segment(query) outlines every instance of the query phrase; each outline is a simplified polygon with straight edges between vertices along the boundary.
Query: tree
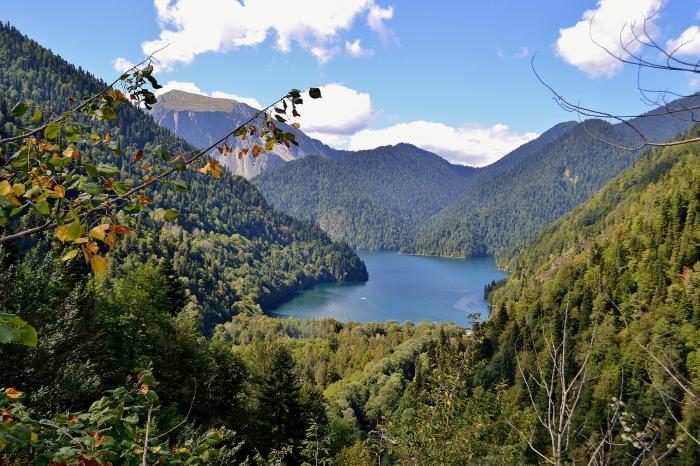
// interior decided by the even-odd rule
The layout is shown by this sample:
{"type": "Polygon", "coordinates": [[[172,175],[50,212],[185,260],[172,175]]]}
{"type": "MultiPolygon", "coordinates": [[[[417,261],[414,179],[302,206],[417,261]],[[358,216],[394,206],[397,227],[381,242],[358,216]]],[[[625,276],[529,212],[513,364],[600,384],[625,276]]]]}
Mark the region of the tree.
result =
{"type": "Polygon", "coordinates": [[[643,17],[642,22],[636,21],[623,27],[619,36],[619,51],[599,42],[593,34],[594,16],[590,20],[590,38],[600,49],[619,62],[637,67],[638,71],[637,88],[644,103],[657,109],[651,112],[639,114],[631,114],[615,113],[585,106],[565,97],[543,79],[534,67],[535,56],[532,60],[532,68],[537,78],[552,94],[555,102],[563,109],[581,116],[615,121],[623,124],[637,137],[638,143],[632,146],[618,143],[598,134],[589,131],[590,135],[596,139],[619,148],[632,151],[650,147],[658,147],[679,145],[700,141],[700,136],[692,135],[667,142],[655,140],[647,134],[645,120],[662,115],[668,115],[678,120],[695,123],[700,122],[700,100],[698,93],[684,94],[665,89],[646,89],[641,83],[642,72],[651,70],[696,75],[700,75],[699,62],[682,58],[684,50],[694,38],[681,37],[680,42],[666,47],[655,38],[655,26],[651,23],[660,13],[663,7],[662,1],[656,11],[643,17]]]}
{"type": "Polygon", "coordinates": [[[305,438],[309,424],[302,406],[300,398],[300,386],[294,371],[295,364],[290,352],[282,345],[274,349],[269,365],[265,368],[263,377],[257,398],[259,405],[258,420],[259,424],[254,442],[265,457],[272,451],[287,446],[293,447],[290,456],[296,464],[300,462],[300,454],[296,451],[301,440],[305,438]]]}

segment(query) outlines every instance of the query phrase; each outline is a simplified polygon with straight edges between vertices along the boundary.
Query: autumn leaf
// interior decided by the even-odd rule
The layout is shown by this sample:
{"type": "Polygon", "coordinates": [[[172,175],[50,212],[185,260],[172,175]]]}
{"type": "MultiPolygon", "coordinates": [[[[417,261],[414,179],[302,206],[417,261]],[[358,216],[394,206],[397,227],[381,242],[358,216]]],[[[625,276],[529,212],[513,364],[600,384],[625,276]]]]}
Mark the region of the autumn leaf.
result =
{"type": "Polygon", "coordinates": [[[265,150],[270,150],[274,147],[275,141],[274,139],[271,140],[266,142],[265,145],[265,150]]]}
{"type": "Polygon", "coordinates": [[[21,196],[25,194],[26,190],[24,184],[19,183],[15,183],[12,188],[15,195],[17,196],[21,196]]]}
{"type": "Polygon", "coordinates": [[[59,198],[63,198],[65,195],[65,190],[62,186],[58,185],[54,187],[54,197],[59,198]]]}
{"type": "Polygon", "coordinates": [[[94,432],[92,436],[95,441],[95,447],[100,447],[104,442],[104,436],[100,436],[100,433],[98,432],[94,432]]]}
{"type": "Polygon", "coordinates": [[[243,159],[243,158],[247,153],[249,149],[247,148],[242,148],[238,153],[238,158],[239,160],[243,159]]]}
{"type": "Polygon", "coordinates": [[[100,274],[104,274],[106,270],[106,260],[103,256],[95,255],[90,258],[90,263],[93,273],[100,274]]]}
{"type": "Polygon", "coordinates": [[[257,157],[258,155],[262,150],[256,143],[252,149],[252,153],[253,157],[257,157]]]}
{"type": "Polygon", "coordinates": [[[110,142],[111,138],[110,134],[106,132],[103,138],[103,143],[107,143],[110,142]]]}
{"type": "Polygon", "coordinates": [[[16,399],[21,397],[24,393],[12,387],[5,389],[5,393],[8,398],[12,399],[16,399]]]}
{"type": "Polygon", "coordinates": [[[221,431],[217,429],[213,429],[214,434],[215,434],[219,441],[223,441],[224,436],[222,432],[221,431]]]}
{"type": "Polygon", "coordinates": [[[141,384],[139,390],[140,393],[145,396],[146,395],[148,394],[149,390],[149,386],[146,384],[141,384]]]}
{"type": "Polygon", "coordinates": [[[300,124],[298,123],[292,123],[292,125],[290,125],[296,129],[299,129],[300,128],[300,124]]]}
{"type": "Polygon", "coordinates": [[[13,192],[12,187],[8,181],[4,180],[0,182],[0,196],[6,196],[13,192]]]}
{"type": "Polygon", "coordinates": [[[220,166],[216,160],[212,160],[209,162],[211,169],[211,173],[215,178],[219,178],[220,177],[222,173],[222,168],[221,170],[220,166]]]}
{"type": "Polygon", "coordinates": [[[215,178],[219,178],[222,174],[222,170],[220,166],[216,160],[210,160],[206,165],[199,169],[199,172],[203,174],[211,173],[215,178]]]}
{"type": "Polygon", "coordinates": [[[143,150],[139,150],[133,157],[132,160],[135,162],[141,160],[144,156],[144,152],[143,150]]]}
{"type": "Polygon", "coordinates": [[[76,257],[76,256],[79,252],[78,248],[70,251],[61,257],[61,260],[64,261],[68,261],[76,257]]]}
{"type": "Polygon", "coordinates": [[[106,224],[101,224],[91,229],[90,233],[90,237],[103,241],[105,240],[106,232],[109,229],[110,225],[105,223],[106,224]]]}

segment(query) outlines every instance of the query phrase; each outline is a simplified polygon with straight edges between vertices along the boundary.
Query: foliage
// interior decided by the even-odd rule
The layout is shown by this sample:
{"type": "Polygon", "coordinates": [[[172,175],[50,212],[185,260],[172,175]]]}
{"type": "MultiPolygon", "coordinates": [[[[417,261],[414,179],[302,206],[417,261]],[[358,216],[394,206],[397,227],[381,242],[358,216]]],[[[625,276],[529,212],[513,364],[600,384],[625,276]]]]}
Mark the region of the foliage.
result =
{"type": "MultiPolygon", "coordinates": [[[[65,115],[81,99],[100,95],[108,86],[82,70],[76,68],[22,35],[9,25],[1,25],[0,55],[8,66],[0,68],[0,135],[24,134],[24,124],[31,125],[29,109],[22,117],[9,115],[15,102],[25,102],[28,109],[41,108],[45,121],[53,114],[67,127],[69,115],[82,131],[73,142],[67,140],[67,128],[61,129],[61,139],[48,141],[64,150],[72,146],[71,158],[59,173],[74,171],[87,182],[93,177],[81,163],[112,168],[97,174],[97,181],[113,183],[108,189],[100,184],[80,208],[69,206],[66,200],[76,200],[85,187],[79,183],[72,190],[61,180],[64,198],[47,196],[46,203],[70,212],[63,225],[55,225],[60,234],[53,247],[61,251],[67,263],[84,256],[102,272],[110,273],[110,267],[101,258],[111,247],[112,253],[107,256],[119,260],[145,260],[154,254],[173,260],[175,271],[184,279],[185,292],[195,296],[200,304],[203,329],[209,333],[215,323],[226,321],[238,311],[259,311],[287,298],[297,290],[321,281],[366,279],[366,271],[361,261],[346,245],[332,243],[317,227],[293,219],[271,209],[256,189],[243,180],[223,172],[219,178],[199,175],[191,170],[177,173],[177,177],[157,179],[176,165],[181,168],[178,155],[193,153],[193,148],[156,125],[150,117],[135,105],[108,100],[110,92],[94,101],[113,107],[117,119],[99,117],[99,109],[92,111],[95,118],[88,120],[84,113],[65,115]],[[114,200],[120,186],[130,180],[135,185],[150,184],[137,197],[138,210],[125,210],[129,205],[114,204],[106,211],[79,218],[82,226],[73,220],[70,208],[78,216],[91,206],[114,200]],[[82,253],[82,247],[89,249],[86,257],[82,253]],[[92,138],[93,133],[101,136],[99,140],[92,138]],[[180,214],[174,224],[175,211],[180,214]]],[[[44,218],[26,206],[2,230],[1,235],[47,226],[44,218]]],[[[266,142],[277,135],[271,125],[284,115],[271,108],[272,115],[260,112],[261,122],[256,130],[266,142]]],[[[6,199],[16,198],[14,178],[28,176],[21,168],[13,168],[3,158],[2,167],[12,179],[6,182],[13,188],[6,199]]],[[[294,89],[278,105],[293,112],[301,104],[294,89]]],[[[131,75],[150,85],[151,74],[135,69],[131,75]]],[[[15,246],[20,250],[31,248],[34,239],[15,246]]],[[[230,137],[249,143],[253,138],[240,134],[230,137]]],[[[226,152],[228,142],[223,142],[217,146],[226,152]]],[[[8,149],[7,156],[24,157],[8,149]]],[[[27,205],[33,198],[18,196],[27,205]]],[[[43,134],[38,134],[37,151],[43,134]]],[[[51,171],[49,178],[59,176],[51,171]]],[[[31,191],[27,184],[25,194],[31,191]]]]}
{"type": "Polygon", "coordinates": [[[129,389],[121,388],[107,391],[106,395],[92,403],[87,411],[60,413],[49,419],[34,420],[20,400],[25,394],[11,387],[0,391],[0,407],[2,414],[0,425],[0,453],[13,464],[33,464],[37,465],[60,464],[118,464],[134,465],[153,460],[170,464],[196,465],[209,463],[210,459],[218,454],[215,448],[223,439],[221,431],[214,429],[197,438],[192,438],[179,445],[161,441],[155,418],[159,405],[159,398],[154,390],[155,380],[149,372],[139,373],[136,383],[129,389]]]}
{"type": "Polygon", "coordinates": [[[334,239],[346,241],[357,249],[398,249],[411,241],[417,225],[444,206],[457,198],[466,187],[473,168],[452,165],[436,155],[406,144],[349,153],[333,160],[309,156],[297,161],[292,161],[277,169],[267,171],[252,180],[273,205],[294,216],[316,222],[334,239]]]}

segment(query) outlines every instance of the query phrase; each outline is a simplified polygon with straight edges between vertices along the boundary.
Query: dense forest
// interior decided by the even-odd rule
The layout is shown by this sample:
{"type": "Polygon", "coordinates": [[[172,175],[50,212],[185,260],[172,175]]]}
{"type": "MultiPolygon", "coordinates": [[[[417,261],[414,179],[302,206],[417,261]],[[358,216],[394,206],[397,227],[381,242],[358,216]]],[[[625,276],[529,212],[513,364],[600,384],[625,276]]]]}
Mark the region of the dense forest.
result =
{"type": "MultiPolygon", "coordinates": [[[[492,311],[490,318],[468,330],[454,324],[395,322],[365,324],[271,318],[260,311],[296,290],[320,281],[366,279],[365,267],[347,244],[333,242],[319,228],[272,209],[252,184],[228,174],[215,178],[182,172],[186,193],[162,185],[148,194],[156,205],[152,215],[141,215],[111,252],[107,269],[95,273],[80,260],[66,260],[65,246],[52,235],[40,235],[0,247],[0,465],[199,464],[317,465],[612,464],[699,464],[700,455],[700,146],[697,142],[608,160],[622,171],[588,199],[549,226],[515,249],[508,238],[492,243],[511,272],[510,278],[486,287],[492,311]],[[178,209],[178,221],[165,220],[164,209],[178,209]],[[18,318],[30,323],[36,333],[24,331],[18,318]]],[[[0,44],[5,67],[0,68],[2,134],[15,134],[23,121],[11,113],[20,99],[61,111],[70,97],[97,91],[100,83],[4,24],[0,44]]],[[[522,179],[542,162],[540,188],[548,175],[564,169],[565,179],[546,193],[556,197],[566,190],[575,200],[579,186],[594,192],[603,164],[574,150],[584,144],[580,125],[563,124],[546,144],[528,146],[513,164],[492,175],[504,183],[511,174],[519,196],[528,199],[522,179]]],[[[126,156],[143,146],[152,154],[167,146],[187,148],[136,107],[128,106],[114,123],[95,122],[94,132],[111,134],[115,144],[108,150],[85,151],[89,160],[113,166],[130,176],[142,176],[126,156]]],[[[366,159],[379,171],[395,170],[382,160],[406,161],[405,187],[383,192],[380,177],[367,179],[362,189],[395,206],[399,221],[413,221],[437,213],[421,201],[400,206],[399,199],[417,190],[448,198],[457,194],[420,184],[412,174],[427,158],[408,145],[385,149],[387,158],[366,159]]],[[[430,159],[436,177],[461,182],[473,171],[430,159]]],[[[38,222],[33,213],[9,219],[2,233],[38,222]]],[[[333,161],[309,158],[288,166],[319,166],[333,161]]],[[[1,194],[3,210],[16,193],[11,186],[1,194]]],[[[366,236],[377,244],[389,237],[377,231],[366,236]]],[[[614,128],[593,120],[599,132],[614,128]]],[[[599,146],[599,156],[610,155],[610,147],[599,146]]],[[[539,220],[554,214],[541,206],[539,220]]]]}
{"type": "MultiPolygon", "coordinates": [[[[172,185],[157,186],[148,196],[157,207],[178,209],[180,215],[176,223],[144,215],[137,226],[139,233],[121,245],[113,258],[130,262],[141,262],[152,256],[170,258],[179,276],[184,278],[187,291],[196,297],[203,319],[203,328],[209,332],[214,324],[226,321],[236,312],[260,310],[287,298],[298,290],[317,282],[366,279],[366,270],[360,260],[347,245],[332,242],[316,225],[298,221],[271,208],[255,187],[243,179],[225,174],[219,179],[183,173],[180,180],[187,188],[186,192],[173,189],[172,185]]],[[[88,73],[76,68],[22,35],[8,24],[0,27],[0,56],[7,65],[0,68],[0,124],[3,134],[11,134],[16,121],[8,112],[17,101],[25,99],[43,107],[44,113],[65,111],[72,101],[97,92],[104,85],[88,73]]],[[[135,107],[127,107],[110,126],[93,128],[96,133],[110,134],[112,150],[91,148],[90,159],[116,167],[126,177],[140,177],[144,172],[127,161],[142,147],[146,153],[156,153],[166,147],[174,152],[188,150],[188,145],[154,123],[151,117],[135,107]]]]}
{"type": "Polygon", "coordinates": [[[266,171],[252,180],[272,204],[293,216],[316,222],[334,239],[345,241],[357,249],[398,249],[412,241],[415,227],[448,203],[456,199],[467,188],[469,178],[475,169],[450,164],[441,157],[408,144],[400,144],[365,151],[349,152],[341,158],[330,160],[319,157],[308,157],[286,164],[278,169],[266,171]]]}
{"type": "MultiPolygon", "coordinates": [[[[556,125],[532,141],[514,150],[489,166],[478,168],[450,165],[433,154],[405,144],[352,153],[334,160],[315,158],[302,159],[263,173],[253,180],[273,205],[297,217],[317,222],[333,238],[343,240],[360,249],[387,249],[419,254],[464,257],[491,255],[501,256],[589,197],[608,180],[628,167],[640,155],[640,151],[621,150],[591,136],[622,145],[633,145],[639,142],[638,137],[622,124],[615,125],[599,120],[590,120],[582,123],[567,122],[556,125]]],[[[656,110],[632,122],[654,140],[668,140],[691,127],[693,119],[681,112],[677,118],[656,110]]],[[[688,106],[693,103],[692,97],[669,105],[688,106]]]]}

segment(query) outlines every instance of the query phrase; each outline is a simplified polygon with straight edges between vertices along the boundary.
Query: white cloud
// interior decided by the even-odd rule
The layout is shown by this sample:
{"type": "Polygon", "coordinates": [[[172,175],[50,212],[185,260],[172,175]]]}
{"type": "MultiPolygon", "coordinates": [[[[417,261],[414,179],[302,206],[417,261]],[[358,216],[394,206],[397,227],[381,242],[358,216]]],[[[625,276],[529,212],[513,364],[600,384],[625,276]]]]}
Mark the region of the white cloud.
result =
{"type": "Polygon", "coordinates": [[[211,96],[202,90],[193,82],[173,81],[168,81],[167,83],[163,84],[161,89],[156,90],[155,94],[158,96],[173,90],[179,90],[195,94],[217,98],[222,98],[234,100],[250,105],[250,106],[258,109],[263,108],[255,98],[247,97],[243,97],[221,91],[215,91],[211,93],[211,96]]]}
{"type": "Polygon", "coordinates": [[[312,47],[309,51],[317,60],[320,64],[324,64],[329,61],[333,58],[340,53],[340,48],[336,46],[332,47],[328,47],[316,46],[317,47],[312,47]]]}
{"type": "Polygon", "coordinates": [[[345,48],[347,53],[354,57],[369,57],[375,55],[373,50],[363,48],[360,43],[360,39],[356,39],[354,42],[350,42],[346,41],[345,44],[345,48]]]}
{"type": "Polygon", "coordinates": [[[689,88],[694,89],[696,89],[700,87],[700,78],[694,78],[690,80],[688,84],[689,88]]]}
{"type": "Polygon", "coordinates": [[[505,58],[505,54],[506,55],[502,47],[498,46],[496,48],[496,56],[499,58],[505,58]]]}
{"type": "Polygon", "coordinates": [[[530,133],[519,134],[510,130],[508,126],[501,124],[496,124],[490,127],[475,124],[463,125],[456,128],[440,123],[424,121],[414,121],[412,122],[399,124],[383,129],[367,129],[359,131],[350,138],[349,147],[352,150],[370,149],[383,145],[395,144],[403,142],[412,144],[435,153],[454,163],[476,166],[482,166],[494,162],[514,149],[537,137],[538,133],[530,133]]]}
{"type": "Polygon", "coordinates": [[[191,63],[197,55],[208,52],[224,52],[235,48],[259,45],[270,36],[274,36],[276,47],[283,52],[289,52],[294,43],[311,53],[321,62],[326,61],[333,57],[333,44],[338,42],[340,32],[350,30],[356,17],[366,14],[369,27],[385,41],[393,35],[384,22],[393,16],[393,7],[384,8],[376,4],[374,0],[299,0],[295,1],[263,0],[170,0],[154,0],[160,31],[159,38],[141,43],[143,53],[148,54],[167,46],[157,54],[161,69],[169,70],[178,63],[191,63]]]}
{"type": "Polygon", "coordinates": [[[673,54],[688,56],[700,56],[700,27],[693,25],[695,26],[688,27],[678,38],[666,41],[666,51],[673,54]]]}
{"type": "Polygon", "coordinates": [[[392,40],[396,43],[396,38],[392,31],[387,28],[384,21],[390,20],[393,16],[393,7],[383,8],[373,3],[369,8],[369,13],[367,19],[367,23],[370,29],[376,32],[385,44],[392,40]]]}
{"type": "Polygon", "coordinates": [[[520,50],[519,50],[513,54],[513,58],[521,59],[526,58],[528,58],[531,54],[532,56],[532,49],[529,47],[520,47],[520,50]]]}
{"type": "MultiPolygon", "coordinates": [[[[662,5],[662,0],[598,0],[595,9],[584,11],[581,20],[571,27],[561,29],[556,45],[556,52],[563,60],[585,72],[590,78],[609,77],[618,73],[624,64],[604,50],[601,45],[617,56],[626,57],[621,45],[632,40],[629,48],[632,53],[639,51],[641,45],[633,39],[632,28],[639,32],[642,28],[644,20],[658,11],[662,5]]],[[[647,31],[651,34],[656,34],[653,18],[647,21],[647,31]]]]}
{"type": "Polygon", "coordinates": [[[347,87],[340,84],[333,83],[320,87],[322,99],[314,99],[304,96],[304,104],[298,108],[302,117],[294,120],[300,123],[302,131],[329,144],[342,147],[347,143],[351,135],[365,128],[373,114],[372,111],[370,95],[347,87]]]}
{"type": "Polygon", "coordinates": [[[518,52],[514,53],[513,57],[517,59],[523,59],[527,58],[531,56],[532,52],[531,48],[529,47],[522,46],[518,52]]]}
{"type": "Polygon", "coordinates": [[[129,70],[134,67],[134,63],[124,58],[118,58],[112,61],[114,69],[122,73],[123,73],[129,70]]]}

